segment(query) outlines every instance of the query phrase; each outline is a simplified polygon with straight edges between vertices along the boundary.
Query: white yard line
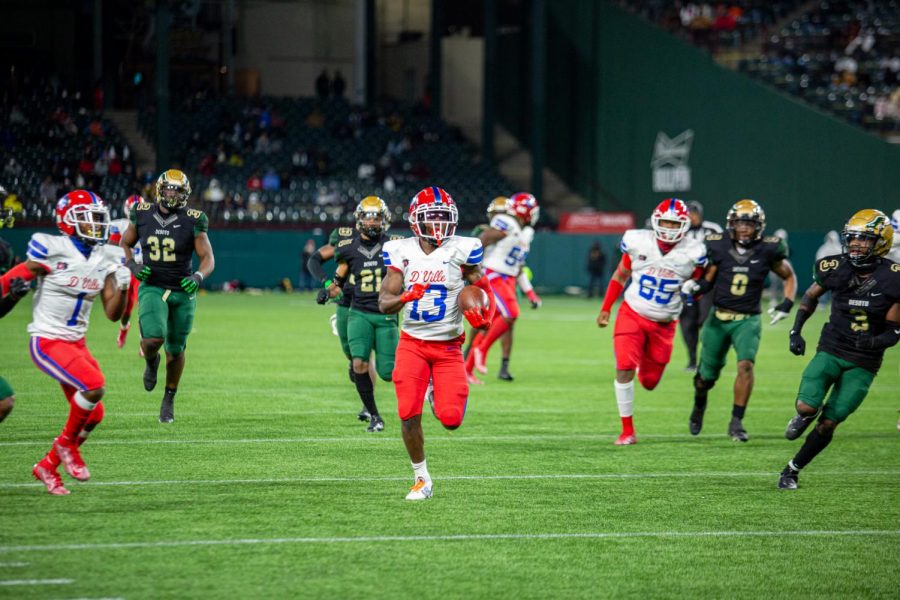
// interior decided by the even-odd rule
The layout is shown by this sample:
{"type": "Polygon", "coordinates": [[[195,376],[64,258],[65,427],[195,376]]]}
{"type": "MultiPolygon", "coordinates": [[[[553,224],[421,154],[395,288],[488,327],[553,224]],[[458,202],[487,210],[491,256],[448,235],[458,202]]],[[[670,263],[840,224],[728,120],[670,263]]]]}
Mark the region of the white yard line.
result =
{"type": "MultiPolygon", "coordinates": [[[[778,472],[670,472],[646,473],[556,474],[463,475],[449,475],[437,477],[440,481],[559,480],[612,480],[635,479],[692,478],[705,478],[776,477],[778,472]]],[[[93,481],[89,483],[73,485],[98,486],[169,486],[192,485],[259,485],[285,483],[353,483],[383,481],[408,481],[410,476],[356,477],[299,477],[276,478],[151,480],[119,481],[93,481]]],[[[816,476],[848,477],[857,476],[893,476],[900,475],[900,471],[892,470],[864,471],[817,471],[816,476]]],[[[43,483],[31,482],[29,483],[0,483],[0,489],[43,487],[43,483]]]]}
{"type": "Polygon", "coordinates": [[[30,563],[20,562],[0,562],[0,568],[15,568],[26,567],[30,563]]]}
{"type": "MultiPolygon", "coordinates": [[[[460,541],[527,540],[557,540],[645,538],[725,538],[758,537],[831,537],[835,536],[856,537],[879,537],[900,536],[900,530],[800,530],[796,531],[693,531],[607,532],[519,534],[513,533],[487,534],[462,534],[407,536],[310,537],[225,539],[227,540],[182,540],[133,542],[8,546],[0,546],[0,553],[13,552],[40,552],[44,551],[128,549],[219,546],[303,544],[368,543],[399,542],[460,541]]],[[[68,582],[72,580],[56,580],[68,582]]]]}
{"type": "Polygon", "coordinates": [[[46,579],[42,580],[32,579],[27,579],[23,580],[0,580],[0,586],[26,586],[49,585],[67,585],[75,582],[71,579],[46,579]]]}

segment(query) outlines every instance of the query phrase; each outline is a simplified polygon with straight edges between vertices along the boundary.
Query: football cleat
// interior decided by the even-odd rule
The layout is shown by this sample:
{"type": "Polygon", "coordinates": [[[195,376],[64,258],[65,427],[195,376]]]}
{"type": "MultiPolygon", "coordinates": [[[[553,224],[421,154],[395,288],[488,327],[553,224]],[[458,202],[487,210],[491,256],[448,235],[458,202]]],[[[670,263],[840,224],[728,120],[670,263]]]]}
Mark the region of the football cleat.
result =
{"type": "Polygon", "coordinates": [[[788,464],[781,473],[779,479],[777,487],[780,489],[798,489],[798,481],[799,471],[791,468],[788,464]]]}
{"type": "Polygon", "coordinates": [[[60,476],[55,467],[49,466],[43,460],[34,465],[32,472],[33,476],[44,484],[51,495],[67,495],[71,492],[64,487],[63,483],[60,476]]]}
{"type": "Polygon", "coordinates": [[[357,417],[359,421],[365,422],[370,420],[371,416],[371,415],[367,409],[364,408],[358,413],[357,417]]]}
{"type": "Polygon", "coordinates": [[[424,478],[418,477],[406,497],[406,500],[424,500],[433,496],[433,481],[426,481],[424,478]]]}
{"type": "Polygon", "coordinates": [[[728,430],[728,434],[733,441],[747,442],[749,438],[742,424],[742,420],[736,417],[732,417],[728,430]]]}
{"type": "Polygon", "coordinates": [[[153,361],[146,361],[145,370],[143,376],[143,383],[146,391],[151,391],[155,388],[157,381],[157,373],[161,358],[158,353],[153,361]]]}
{"type": "Polygon", "coordinates": [[[510,382],[514,380],[514,378],[507,370],[503,369],[501,369],[501,370],[498,374],[498,379],[506,381],[510,381],[510,382]]]}
{"type": "Polygon", "coordinates": [[[632,445],[637,443],[637,439],[634,433],[622,433],[618,437],[614,443],[614,445],[632,445]]]}
{"type": "Polygon", "coordinates": [[[801,436],[808,427],[815,419],[819,412],[810,416],[805,416],[798,414],[791,418],[785,430],[785,438],[789,440],[795,440],[801,436]]]}
{"type": "Polygon", "coordinates": [[[159,420],[160,423],[174,423],[174,405],[175,393],[167,390],[164,394],[160,407],[159,420]]]}
{"type": "Polygon", "coordinates": [[[124,327],[120,327],[117,338],[117,347],[121,349],[125,346],[127,336],[131,326],[131,323],[129,323],[124,327]]]}
{"type": "Polygon", "coordinates": [[[81,481],[87,481],[90,477],[90,473],[85,464],[81,456],[77,445],[73,444],[71,445],[63,443],[59,438],[55,439],[53,448],[68,474],[75,479],[81,481]]]}
{"type": "Polygon", "coordinates": [[[380,416],[376,414],[371,417],[370,423],[366,430],[368,432],[380,432],[384,430],[384,422],[380,416]]]}
{"type": "Polygon", "coordinates": [[[700,407],[695,404],[689,419],[689,427],[691,435],[699,435],[702,429],[705,407],[700,407]]]}
{"type": "Polygon", "coordinates": [[[477,370],[480,374],[485,375],[489,372],[486,366],[485,361],[484,353],[478,348],[473,348],[472,351],[474,354],[474,369],[477,370]]]}
{"type": "Polygon", "coordinates": [[[684,368],[684,372],[690,374],[694,374],[696,373],[698,368],[697,365],[692,363],[693,364],[689,364],[684,368]]]}

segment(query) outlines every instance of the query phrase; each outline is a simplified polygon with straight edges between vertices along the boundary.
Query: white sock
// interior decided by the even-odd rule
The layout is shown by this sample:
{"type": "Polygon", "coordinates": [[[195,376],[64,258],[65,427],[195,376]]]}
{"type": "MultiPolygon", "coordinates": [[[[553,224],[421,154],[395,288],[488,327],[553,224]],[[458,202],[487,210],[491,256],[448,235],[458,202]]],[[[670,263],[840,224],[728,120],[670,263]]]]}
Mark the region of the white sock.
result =
{"type": "Polygon", "coordinates": [[[424,460],[420,463],[412,463],[414,474],[416,478],[422,478],[425,482],[430,482],[431,480],[430,474],[428,473],[426,461],[424,460]]]}
{"type": "Polygon", "coordinates": [[[620,383],[616,381],[614,383],[616,399],[618,406],[620,417],[631,417],[633,414],[634,392],[634,380],[627,383],[620,383]]]}

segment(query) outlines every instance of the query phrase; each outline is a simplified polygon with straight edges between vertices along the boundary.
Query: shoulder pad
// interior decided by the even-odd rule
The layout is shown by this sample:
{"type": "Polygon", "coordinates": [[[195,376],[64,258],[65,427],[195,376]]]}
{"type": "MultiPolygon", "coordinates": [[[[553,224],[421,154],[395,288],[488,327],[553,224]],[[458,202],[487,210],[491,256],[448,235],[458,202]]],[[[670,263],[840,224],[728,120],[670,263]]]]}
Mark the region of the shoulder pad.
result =
{"type": "Polygon", "coordinates": [[[708,234],[705,238],[706,241],[718,241],[724,238],[722,233],[711,233],[713,234],[708,234]]]}
{"type": "Polygon", "coordinates": [[[337,248],[340,248],[348,245],[352,243],[354,239],[346,239],[342,240],[338,243],[337,248]]]}
{"type": "Polygon", "coordinates": [[[818,269],[823,272],[834,270],[840,265],[840,261],[836,259],[832,258],[826,258],[819,261],[818,265],[818,269]]]}
{"type": "Polygon", "coordinates": [[[195,219],[200,219],[203,214],[201,210],[190,208],[186,210],[186,214],[187,216],[195,219]]]}
{"type": "Polygon", "coordinates": [[[147,202],[141,202],[134,206],[135,210],[142,211],[149,210],[153,205],[147,202]]]}
{"type": "Polygon", "coordinates": [[[338,229],[338,235],[342,237],[348,237],[353,235],[355,231],[353,228],[349,227],[341,227],[339,228],[338,229]]]}

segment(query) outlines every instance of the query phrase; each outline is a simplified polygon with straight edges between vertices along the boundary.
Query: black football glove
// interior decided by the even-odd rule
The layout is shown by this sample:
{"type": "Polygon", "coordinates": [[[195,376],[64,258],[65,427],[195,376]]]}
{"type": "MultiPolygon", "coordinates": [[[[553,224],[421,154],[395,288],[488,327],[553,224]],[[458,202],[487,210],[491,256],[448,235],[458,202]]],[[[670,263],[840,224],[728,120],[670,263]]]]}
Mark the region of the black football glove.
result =
{"type": "Polygon", "coordinates": [[[329,295],[327,289],[322,288],[317,292],[316,300],[317,304],[324,305],[330,300],[329,295]]]}
{"type": "Polygon", "coordinates": [[[805,355],[806,342],[800,333],[792,330],[790,332],[790,351],[797,356],[805,355]]]}
{"type": "Polygon", "coordinates": [[[13,300],[17,301],[26,296],[30,289],[31,288],[30,283],[21,278],[17,277],[17,278],[12,279],[9,285],[8,295],[12,297],[13,300]]]}
{"type": "Polygon", "coordinates": [[[146,281],[150,277],[151,269],[149,265],[144,265],[138,264],[134,259],[130,259],[126,265],[138,281],[146,281]]]}
{"type": "Polygon", "coordinates": [[[856,339],[855,344],[856,348],[863,350],[881,350],[889,348],[897,344],[900,339],[900,329],[893,327],[889,324],[888,329],[883,333],[877,336],[867,332],[861,332],[856,339]]]}
{"type": "Polygon", "coordinates": [[[195,293],[199,288],[199,287],[202,282],[202,275],[195,273],[190,276],[183,278],[180,282],[182,289],[189,294],[195,293]]]}

